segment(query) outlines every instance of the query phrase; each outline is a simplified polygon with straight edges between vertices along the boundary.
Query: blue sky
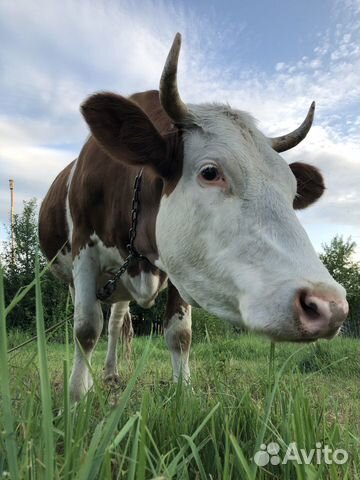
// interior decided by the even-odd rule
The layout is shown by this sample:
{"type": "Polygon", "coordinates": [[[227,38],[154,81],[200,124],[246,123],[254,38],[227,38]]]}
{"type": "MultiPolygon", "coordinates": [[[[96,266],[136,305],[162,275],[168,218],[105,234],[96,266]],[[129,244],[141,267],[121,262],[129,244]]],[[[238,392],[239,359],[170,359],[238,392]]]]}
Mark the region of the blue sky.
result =
{"type": "Polygon", "coordinates": [[[231,49],[225,47],[222,52],[225,61],[235,64],[241,68],[241,64],[249,65],[269,72],[273,70],[275,64],[280,61],[287,62],[304,55],[311,55],[319,32],[323,31],[332,26],[336,21],[336,15],[329,16],[330,11],[335,7],[332,0],[319,0],[315,1],[307,0],[299,2],[295,1],[270,0],[240,1],[235,0],[225,2],[201,0],[194,2],[190,1],[184,2],[199,18],[208,18],[220,31],[222,25],[229,36],[233,36],[234,44],[231,49]]]}
{"type": "MultiPolygon", "coordinates": [[[[249,1],[174,1],[52,0],[2,0],[0,4],[0,180],[0,225],[7,224],[9,207],[8,178],[14,178],[16,186],[16,211],[21,212],[22,201],[34,196],[41,200],[56,174],[77,155],[87,134],[87,129],[79,113],[79,104],[91,93],[98,90],[112,90],[126,95],[138,91],[157,88],[164,60],[176,30],[183,34],[183,42],[179,70],[179,83],[183,99],[194,104],[208,101],[227,102],[234,107],[249,111],[258,121],[259,126],[267,135],[280,135],[296,127],[303,119],[312,100],[317,102],[315,124],[305,141],[295,149],[284,154],[286,161],[304,161],[316,165],[322,170],[328,188],[323,198],[313,207],[299,215],[317,250],[336,234],[350,235],[360,244],[360,197],[359,193],[360,169],[359,141],[360,113],[359,109],[360,89],[360,4],[359,0],[249,1]]],[[[0,235],[4,239],[5,231],[2,225],[0,235]]]]}

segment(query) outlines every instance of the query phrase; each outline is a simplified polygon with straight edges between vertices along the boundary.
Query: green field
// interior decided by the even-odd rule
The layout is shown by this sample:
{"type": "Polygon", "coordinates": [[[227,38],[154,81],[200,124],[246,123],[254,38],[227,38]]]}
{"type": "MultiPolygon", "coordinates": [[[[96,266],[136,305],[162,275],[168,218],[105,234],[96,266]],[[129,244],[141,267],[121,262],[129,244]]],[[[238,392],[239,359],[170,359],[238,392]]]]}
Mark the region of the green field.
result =
{"type": "MultiPolygon", "coordinates": [[[[39,274],[35,276],[37,340],[8,354],[10,348],[26,340],[24,332],[6,331],[6,317],[31,287],[27,287],[5,308],[1,281],[0,293],[0,478],[23,479],[193,479],[360,479],[360,445],[359,340],[339,337],[332,341],[303,346],[286,344],[274,346],[265,339],[249,334],[235,334],[229,329],[212,330],[206,337],[197,335],[191,353],[192,385],[172,385],[169,353],[162,338],[134,338],[131,364],[120,359],[122,385],[107,386],[102,381],[102,369],[106,348],[105,337],[100,340],[93,358],[94,387],[82,401],[75,405],[70,405],[68,381],[72,354],[68,322],[62,327],[65,343],[58,343],[45,336],[39,274]]],[[[193,320],[199,324],[206,318],[210,326],[215,327],[214,320],[197,310],[193,320]]]]}
{"type": "MultiPolygon", "coordinates": [[[[340,478],[359,478],[360,397],[359,392],[359,341],[340,337],[333,341],[304,346],[284,344],[276,346],[275,355],[270,360],[270,345],[267,340],[251,335],[228,335],[224,338],[215,337],[194,344],[191,352],[192,388],[172,385],[169,353],[162,338],[135,338],[132,365],[120,360],[123,385],[110,387],[104,385],[101,376],[106,347],[105,339],[100,342],[93,359],[96,387],[78,406],[72,407],[68,404],[67,379],[70,358],[65,344],[47,344],[47,354],[50,391],[46,392],[46,373],[39,368],[38,346],[33,343],[9,355],[10,391],[14,431],[9,443],[6,426],[1,423],[0,471],[9,471],[11,460],[16,464],[18,478],[191,478],[340,478]],[[252,459],[260,443],[277,442],[281,448],[279,455],[283,459],[288,443],[297,441],[297,447],[311,450],[319,442],[333,449],[346,449],[350,459],[343,465],[325,464],[299,465],[294,460],[285,464],[256,467],[252,459]]],[[[13,334],[8,339],[11,345],[23,340],[23,335],[13,334]]]]}

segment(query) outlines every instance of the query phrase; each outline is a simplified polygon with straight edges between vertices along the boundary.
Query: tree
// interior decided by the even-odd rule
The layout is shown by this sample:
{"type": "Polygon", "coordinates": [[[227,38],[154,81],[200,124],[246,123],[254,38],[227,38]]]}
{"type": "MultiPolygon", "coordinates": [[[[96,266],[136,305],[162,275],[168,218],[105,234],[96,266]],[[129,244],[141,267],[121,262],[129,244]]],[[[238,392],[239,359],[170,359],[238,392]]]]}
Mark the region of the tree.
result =
{"type": "Polygon", "coordinates": [[[349,237],[345,242],[342,236],[335,236],[332,240],[329,245],[322,245],[324,252],[320,254],[320,258],[336,281],[343,285],[347,292],[347,298],[349,305],[349,315],[344,328],[345,332],[354,336],[360,336],[360,263],[354,260],[354,256],[356,245],[349,237]]]}
{"type": "MultiPolygon", "coordinates": [[[[21,288],[32,282],[35,272],[35,258],[39,255],[40,270],[46,266],[46,260],[41,254],[39,248],[37,220],[37,203],[35,198],[23,203],[23,213],[14,215],[13,231],[15,242],[13,247],[11,240],[11,232],[8,232],[8,239],[5,243],[2,258],[2,266],[4,273],[5,301],[8,305],[21,288]]],[[[63,319],[65,314],[68,291],[66,286],[58,280],[48,271],[42,277],[43,300],[45,324],[49,325],[63,319]]],[[[9,328],[14,327],[35,330],[35,292],[32,288],[19,304],[9,313],[8,322],[9,328]]]]}

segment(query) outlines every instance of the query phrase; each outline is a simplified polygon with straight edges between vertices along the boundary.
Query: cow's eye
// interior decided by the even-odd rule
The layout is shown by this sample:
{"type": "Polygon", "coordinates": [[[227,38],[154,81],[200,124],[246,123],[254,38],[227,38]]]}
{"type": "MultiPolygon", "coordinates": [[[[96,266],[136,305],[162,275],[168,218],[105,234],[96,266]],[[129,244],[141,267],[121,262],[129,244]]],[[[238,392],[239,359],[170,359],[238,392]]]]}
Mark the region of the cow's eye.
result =
{"type": "Polygon", "coordinates": [[[205,181],[210,182],[218,180],[220,178],[220,174],[218,169],[216,166],[212,165],[208,165],[201,170],[200,173],[201,176],[205,181]]]}
{"type": "Polygon", "coordinates": [[[198,174],[197,179],[199,183],[202,187],[219,187],[224,190],[228,188],[226,180],[221,168],[215,164],[209,163],[202,166],[198,174]]]}

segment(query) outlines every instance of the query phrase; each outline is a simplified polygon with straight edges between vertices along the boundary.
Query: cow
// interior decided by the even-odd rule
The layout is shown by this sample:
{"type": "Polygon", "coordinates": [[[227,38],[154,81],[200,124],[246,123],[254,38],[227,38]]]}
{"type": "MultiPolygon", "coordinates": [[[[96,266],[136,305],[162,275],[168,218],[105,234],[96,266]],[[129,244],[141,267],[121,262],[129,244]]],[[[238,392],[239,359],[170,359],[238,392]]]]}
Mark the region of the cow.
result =
{"type": "Polygon", "coordinates": [[[191,306],[200,307],[219,317],[266,335],[275,341],[313,341],[320,338],[331,338],[337,334],[348,313],[345,290],[331,276],[319,259],[294,211],[305,208],[320,198],[325,188],[322,174],[313,166],[299,162],[289,164],[278,154],[295,146],[305,138],[312,124],[315,106],[313,102],[303,123],[294,131],[281,137],[269,138],[260,132],[249,114],[218,103],[184,104],[178,91],[177,69],[182,36],[176,34],[161,76],[159,90],[137,93],[127,98],[111,92],[96,93],[85,100],[80,109],[91,133],[78,158],[67,166],[54,181],[41,205],[39,220],[39,236],[42,250],[48,259],[55,258],[51,270],[69,284],[74,304],[75,353],[70,382],[71,399],[77,402],[91,387],[93,382],[87,367],[103,327],[102,312],[98,292],[117,271],[128,255],[129,231],[132,225],[133,182],[140,171],[142,176],[134,248],[141,256],[131,262],[106,302],[112,304],[108,330],[108,346],[104,370],[105,380],[118,380],[117,357],[117,342],[123,327],[129,328],[129,302],[134,301],[143,307],[151,307],[160,291],[167,287],[168,295],[164,324],[164,335],[171,354],[174,381],[190,382],[189,353],[191,338],[191,306]]]}

